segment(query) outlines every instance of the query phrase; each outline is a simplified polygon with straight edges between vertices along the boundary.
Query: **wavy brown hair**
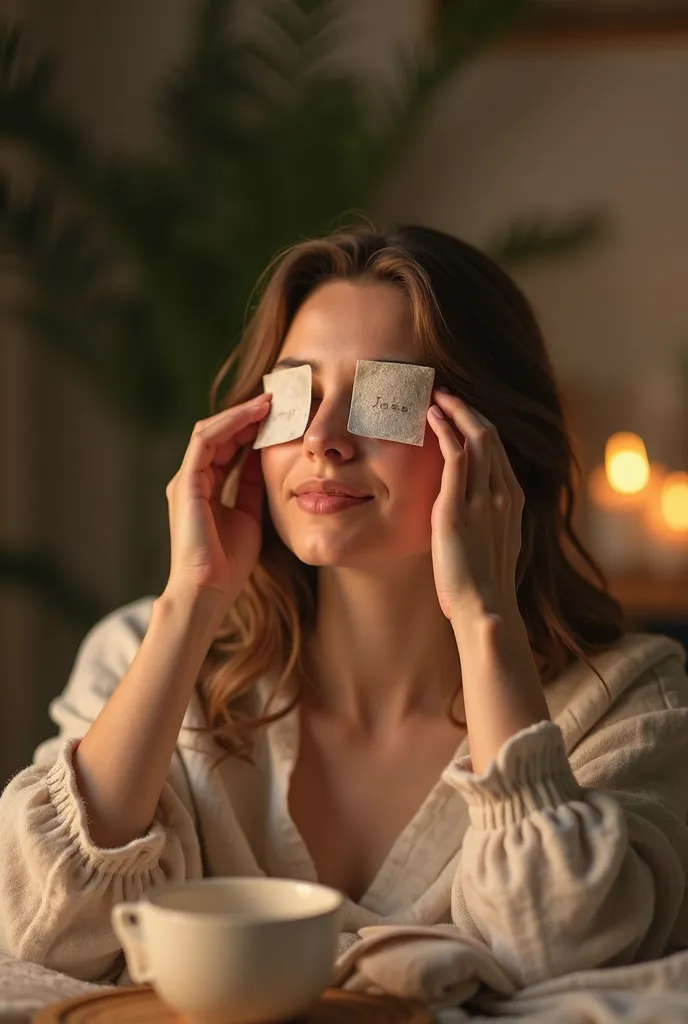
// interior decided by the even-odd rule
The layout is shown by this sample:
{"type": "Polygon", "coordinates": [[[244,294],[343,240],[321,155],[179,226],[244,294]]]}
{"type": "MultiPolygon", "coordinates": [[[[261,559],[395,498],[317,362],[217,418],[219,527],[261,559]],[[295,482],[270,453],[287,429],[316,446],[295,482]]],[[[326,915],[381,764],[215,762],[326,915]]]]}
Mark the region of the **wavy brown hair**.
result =
{"type": "MultiPolygon", "coordinates": [[[[576,658],[590,665],[590,656],[614,645],[626,630],[621,607],[607,592],[605,577],[579,540],[573,525],[574,473],[579,474],[566,425],[564,408],[541,331],[528,301],[506,272],[479,250],[441,231],[405,224],[379,234],[368,225],[296,244],[280,254],[264,273],[257,286],[258,302],[238,346],[220,369],[211,388],[211,411],[240,403],[262,392],[262,376],[272,369],[297,309],[320,284],[336,279],[390,282],[407,296],[412,312],[413,333],[423,360],[436,369],[436,385],[444,385],[494,422],[525,496],[521,550],[517,567],[517,598],[544,686],[576,658]]],[[[203,665],[198,683],[208,731],[224,751],[216,764],[231,755],[251,760],[258,730],[291,711],[300,698],[303,679],[302,647],[314,627],[317,598],[317,568],[303,563],[281,542],[264,502],[262,549],[254,572],[228,613],[203,665]],[[241,701],[266,672],[276,680],[261,715],[251,714],[241,701]],[[268,710],[279,694],[290,699],[275,713],[268,710]]],[[[228,487],[236,486],[240,462],[229,472],[228,487]]],[[[455,722],[452,697],[448,715],[455,722]]]]}

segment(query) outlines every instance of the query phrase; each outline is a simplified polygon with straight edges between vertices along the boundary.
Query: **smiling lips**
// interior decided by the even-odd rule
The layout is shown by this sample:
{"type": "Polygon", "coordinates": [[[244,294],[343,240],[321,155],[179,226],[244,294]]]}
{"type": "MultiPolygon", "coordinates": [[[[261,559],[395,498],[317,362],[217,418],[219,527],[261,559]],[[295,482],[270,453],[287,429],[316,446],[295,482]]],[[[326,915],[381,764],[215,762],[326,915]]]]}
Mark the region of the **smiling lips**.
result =
{"type": "Polygon", "coordinates": [[[372,496],[357,497],[341,494],[330,494],[322,492],[307,492],[296,495],[296,502],[303,511],[318,514],[335,513],[361,506],[372,500],[372,496]]]}
{"type": "Polygon", "coordinates": [[[329,478],[310,478],[299,485],[295,490],[295,495],[300,496],[306,494],[336,496],[341,496],[360,499],[366,499],[372,497],[368,493],[341,481],[329,478]]]}

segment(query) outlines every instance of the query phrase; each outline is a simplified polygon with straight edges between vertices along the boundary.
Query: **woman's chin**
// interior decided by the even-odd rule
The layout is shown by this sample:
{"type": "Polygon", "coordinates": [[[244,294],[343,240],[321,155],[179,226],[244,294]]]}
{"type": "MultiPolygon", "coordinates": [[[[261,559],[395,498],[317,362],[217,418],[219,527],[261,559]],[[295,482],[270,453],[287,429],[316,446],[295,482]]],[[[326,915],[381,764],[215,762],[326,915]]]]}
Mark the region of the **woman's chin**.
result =
{"type": "Polygon", "coordinates": [[[328,542],[323,542],[320,538],[317,543],[298,543],[290,545],[292,550],[299,560],[306,564],[316,566],[341,566],[350,564],[353,556],[352,545],[345,545],[328,542]]]}
{"type": "Polygon", "coordinates": [[[344,532],[338,535],[336,531],[314,531],[292,532],[289,541],[289,547],[299,560],[306,564],[314,566],[363,567],[375,562],[379,557],[382,547],[387,546],[379,542],[371,546],[371,538],[351,533],[347,536],[344,532]]]}
{"type": "Polygon", "coordinates": [[[299,559],[306,564],[316,566],[332,566],[348,564],[350,560],[360,554],[364,543],[364,536],[358,528],[351,529],[352,523],[342,522],[342,516],[314,516],[285,523],[288,546],[299,559]]]}

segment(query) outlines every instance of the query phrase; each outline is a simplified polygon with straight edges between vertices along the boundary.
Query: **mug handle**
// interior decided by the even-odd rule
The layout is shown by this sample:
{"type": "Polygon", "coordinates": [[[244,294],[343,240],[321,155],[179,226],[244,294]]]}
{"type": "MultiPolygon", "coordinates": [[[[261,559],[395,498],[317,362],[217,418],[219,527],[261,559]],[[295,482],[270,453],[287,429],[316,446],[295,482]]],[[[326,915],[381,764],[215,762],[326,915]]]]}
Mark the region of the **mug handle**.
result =
{"type": "Polygon", "coordinates": [[[117,905],[112,909],[111,916],[112,925],[116,935],[122,944],[132,980],[136,982],[149,982],[153,981],[152,970],[148,957],[141,925],[142,911],[140,903],[130,902],[124,902],[117,905]]]}

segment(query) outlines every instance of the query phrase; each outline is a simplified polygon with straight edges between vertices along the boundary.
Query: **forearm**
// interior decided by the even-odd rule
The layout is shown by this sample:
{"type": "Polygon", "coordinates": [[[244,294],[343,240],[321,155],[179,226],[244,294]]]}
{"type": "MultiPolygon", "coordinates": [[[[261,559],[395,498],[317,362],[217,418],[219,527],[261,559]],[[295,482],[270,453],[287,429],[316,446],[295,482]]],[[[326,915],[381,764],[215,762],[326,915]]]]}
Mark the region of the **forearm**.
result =
{"type": "Polygon", "coordinates": [[[523,729],[544,720],[550,720],[549,711],[524,624],[517,607],[513,606],[500,615],[488,614],[480,608],[470,611],[462,610],[462,614],[451,620],[460,655],[464,704],[473,771],[479,774],[487,768],[505,742],[523,729]]]}
{"type": "Polygon", "coordinates": [[[216,599],[209,596],[189,599],[164,594],[155,601],[150,625],[130,667],[77,749],[74,761],[78,787],[87,809],[90,835],[94,843],[103,848],[121,846],[142,835],[150,828],[168,771],[183,720],[198,674],[221,620],[216,599]]]}

